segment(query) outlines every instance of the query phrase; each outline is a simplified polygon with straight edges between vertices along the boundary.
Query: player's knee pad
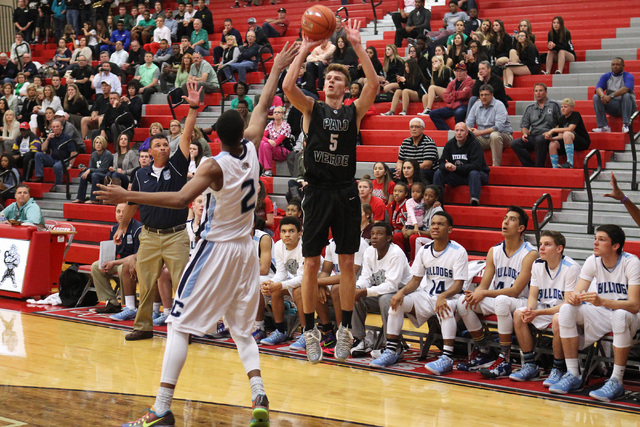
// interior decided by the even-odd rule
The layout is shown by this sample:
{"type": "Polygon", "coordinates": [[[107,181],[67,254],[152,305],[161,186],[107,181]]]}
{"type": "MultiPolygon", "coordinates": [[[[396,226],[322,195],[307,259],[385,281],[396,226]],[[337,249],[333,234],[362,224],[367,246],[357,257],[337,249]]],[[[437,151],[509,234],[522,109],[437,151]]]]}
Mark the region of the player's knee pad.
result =
{"type": "Polygon", "coordinates": [[[463,293],[456,301],[456,311],[461,317],[465,317],[468,315],[469,311],[467,307],[464,302],[464,295],[463,293]]]}
{"type": "Polygon", "coordinates": [[[495,298],[495,312],[496,316],[503,317],[511,315],[511,311],[510,307],[511,303],[511,298],[505,295],[500,295],[495,298]]]}
{"type": "Polygon", "coordinates": [[[615,334],[619,334],[623,333],[629,329],[630,322],[632,314],[625,310],[617,309],[619,310],[614,310],[611,314],[611,320],[612,332],[615,334]]]}
{"type": "Polygon", "coordinates": [[[568,328],[576,326],[576,319],[578,314],[579,306],[575,306],[570,304],[563,304],[560,309],[558,319],[558,323],[561,328],[568,328]]]}
{"type": "Polygon", "coordinates": [[[259,370],[260,368],[259,352],[257,344],[251,335],[246,336],[244,335],[239,336],[232,333],[232,337],[236,345],[240,359],[247,373],[253,370],[259,370]]]}

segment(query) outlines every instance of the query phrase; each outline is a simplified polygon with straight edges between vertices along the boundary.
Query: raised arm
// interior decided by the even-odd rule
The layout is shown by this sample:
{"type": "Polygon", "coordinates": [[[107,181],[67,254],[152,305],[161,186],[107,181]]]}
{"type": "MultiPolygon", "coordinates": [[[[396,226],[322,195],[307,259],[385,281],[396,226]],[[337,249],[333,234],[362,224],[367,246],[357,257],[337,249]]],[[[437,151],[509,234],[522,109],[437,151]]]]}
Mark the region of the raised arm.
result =
{"type": "Polygon", "coordinates": [[[250,141],[252,141],[258,150],[266,124],[268,112],[273,100],[277,87],[280,73],[289,66],[298,52],[298,48],[295,44],[289,47],[288,41],[280,53],[275,57],[273,66],[262,93],[258,104],[254,109],[248,126],[244,133],[244,137],[250,141]]]}
{"type": "Polygon", "coordinates": [[[288,70],[290,71],[286,75],[282,85],[283,91],[293,106],[301,112],[303,116],[310,114],[313,108],[314,99],[305,95],[300,88],[295,85],[298,77],[298,70],[300,70],[305,60],[308,53],[316,47],[320,45],[322,41],[311,41],[305,35],[299,51],[288,70]]]}
{"type": "Polygon", "coordinates": [[[640,210],[622,191],[619,187],[615,175],[611,171],[611,179],[610,183],[612,187],[612,191],[604,195],[606,197],[610,197],[614,199],[622,202],[624,200],[624,204],[632,218],[636,223],[636,224],[640,225],[640,210]]]}
{"type": "Polygon", "coordinates": [[[377,74],[364,46],[361,41],[361,37],[359,31],[361,21],[357,21],[349,19],[345,28],[347,38],[352,45],[360,61],[367,82],[364,87],[359,98],[353,103],[356,107],[358,119],[358,128],[360,122],[374,102],[379,90],[377,74]]]}
{"type": "Polygon", "coordinates": [[[200,105],[200,94],[203,90],[201,86],[198,91],[196,83],[191,82],[187,82],[188,96],[183,96],[182,98],[189,103],[190,107],[180,140],[179,147],[185,158],[189,159],[189,149],[191,141],[191,137],[196,121],[198,114],[198,109],[200,105]]]}

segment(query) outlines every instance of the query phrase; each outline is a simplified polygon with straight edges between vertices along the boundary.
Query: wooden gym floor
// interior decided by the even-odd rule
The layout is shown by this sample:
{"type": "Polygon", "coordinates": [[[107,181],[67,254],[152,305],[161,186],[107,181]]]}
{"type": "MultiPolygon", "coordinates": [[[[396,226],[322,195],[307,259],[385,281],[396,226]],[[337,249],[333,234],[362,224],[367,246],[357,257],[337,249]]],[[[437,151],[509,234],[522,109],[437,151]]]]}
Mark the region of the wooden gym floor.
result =
{"type": "MultiPolygon", "coordinates": [[[[165,341],[162,337],[136,342],[125,342],[124,331],[34,316],[11,310],[0,309],[2,337],[0,343],[0,427],[17,426],[117,426],[140,417],[144,409],[152,406],[159,381],[165,341]]],[[[272,426],[455,426],[467,424],[477,426],[585,425],[616,426],[638,425],[638,415],[543,399],[403,377],[325,364],[312,365],[305,361],[261,354],[262,371],[271,405],[272,426]]],[[[193,343],[177,388],[173,409],[179,426],[246,426],[251,418],[249,385],[235,350],[193,343]]]]}

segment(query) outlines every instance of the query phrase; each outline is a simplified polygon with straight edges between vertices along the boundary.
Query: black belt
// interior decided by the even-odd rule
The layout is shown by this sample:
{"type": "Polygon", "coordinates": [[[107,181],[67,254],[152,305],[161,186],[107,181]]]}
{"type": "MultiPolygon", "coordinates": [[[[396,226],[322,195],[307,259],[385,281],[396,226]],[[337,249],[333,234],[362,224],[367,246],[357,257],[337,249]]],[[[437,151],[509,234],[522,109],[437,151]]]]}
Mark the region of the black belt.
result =
{"type": "Polygon", "coordinates": [[[163,229],[158,229],[147,226],[144,226],[147,231],[153,233],[161,235],[164,235],[173,233],[181,231],[185,229],[186,228],[186,224],[182,224],[177,226],[169,228],[163,229]]]}

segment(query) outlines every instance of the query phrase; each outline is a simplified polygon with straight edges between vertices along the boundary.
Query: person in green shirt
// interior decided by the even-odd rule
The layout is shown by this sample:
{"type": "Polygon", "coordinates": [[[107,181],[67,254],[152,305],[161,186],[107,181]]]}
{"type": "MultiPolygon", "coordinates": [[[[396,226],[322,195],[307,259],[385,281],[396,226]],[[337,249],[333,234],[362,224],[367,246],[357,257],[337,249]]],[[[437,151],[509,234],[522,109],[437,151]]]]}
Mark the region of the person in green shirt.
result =
{"type": "Polygon", "coordinates": [[[7,207],[2,211],[2,214],[6,220],[16,220],[25,223],[29,223],[39,225],[44,225],[44,218],[40,209],[35,200],[30,198],[30,187],[25,184],[20,184],[16,187],[15,196],[16,202],[14,202],[7,207]]]}
{"type": "Polygon", "coordinates": [[[132,28],[131,33],[132,40],[138,40],[142,39],[142,44],[146,44],[150,42],[154,31],[156,27],[156,22],[150,17],[150,13],[147,9],[143,13],[143,19],[139,21],[137,25],[132,28]]]}
{"type": "MultiPolygon", "coordinates": [[[[196,83],[199,87],[203,87],[205,90],[200,94],[202,99],[205,93],[210,93],[219,92],[220,90],[217,76],[211,65],[204,59],[200,53],[194,51],[193,58],[193,63],[191,66],[187,83],[190,82],[196,83]]],[[[187,86],[186,83],[182,86],[183,93],[187,93],[187,86]]]]}
{"type": "Polygon", "coordinates": [[[248,90],[248,85],[244,82],[237,82],[234,86],[234,91],[238,97],[231,101],[231,108],[236,110],[239,100],[242,99],[246,100],[248,107],[248,111],[251,112],[253,111],[253,100],[247,96],[248,90]]]}
{"type": "Polygon", "coordinates": [[[151,95],[157,91],[157,86],[160,73],[159,67],[153,63],[154,55],[150,52],[146,52],[144,57],[145,63],[138,67],[134,79],[138,81],[141,87],[137,91],[142,94],[143,104],[147,104],[149,102],[151,95]]]}
{"type": "Polygon", "coordinates": [[[119,8],[119,14],[117,15],[113,18],[113,22],[114,26],[120,21],[122,20],[124,24],[125,28],[125,29],[130,31],[133,27],[135,22],[134,21],[131,15],[127,14],[126,12],[126,8],[124,5],[120,5],[119,8]]]}
{"type": "Polygon", "coordinates": [[[191,47],[195,50],[193,51],[199,53],[203,56],[209,56],[209,52],[210,46],[207,31],[202,28],[202,21],[199,19],[195,19],[193,23],[194,29],[190,37],[191,47]]]}

